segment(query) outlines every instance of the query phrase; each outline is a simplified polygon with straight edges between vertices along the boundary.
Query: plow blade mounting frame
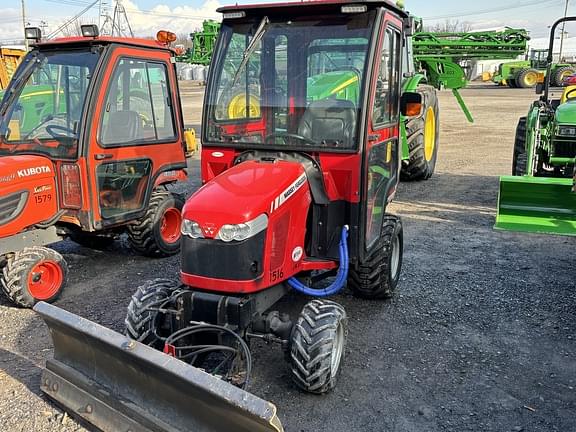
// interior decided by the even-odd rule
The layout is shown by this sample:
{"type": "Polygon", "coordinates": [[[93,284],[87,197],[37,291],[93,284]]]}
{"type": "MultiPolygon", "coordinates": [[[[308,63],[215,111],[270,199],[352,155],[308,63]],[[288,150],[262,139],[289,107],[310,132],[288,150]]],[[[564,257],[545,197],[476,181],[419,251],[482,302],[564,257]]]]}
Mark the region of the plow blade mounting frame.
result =
{"type": "Polygon", "coordinates": [[[116,332],[47,303],[40,302],[33,308],[44,320],[50,331],[54,346],[54,358],[47,361],[41,380],[41,390],[49,397],[65,407],[70,414],[81,417],[102,431],[216,431],[255,432],[264,431],[283,432],[273,404],[229,384],[186,363],[126,337],[116,332]]]}

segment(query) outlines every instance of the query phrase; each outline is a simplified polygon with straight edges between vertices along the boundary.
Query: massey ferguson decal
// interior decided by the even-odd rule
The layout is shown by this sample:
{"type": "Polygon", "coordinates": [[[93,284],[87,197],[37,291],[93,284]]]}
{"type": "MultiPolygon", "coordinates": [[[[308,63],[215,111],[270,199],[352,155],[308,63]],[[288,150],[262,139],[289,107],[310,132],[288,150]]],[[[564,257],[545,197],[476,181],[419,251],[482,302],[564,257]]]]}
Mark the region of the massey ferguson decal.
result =
{"type": "Polygon", "coordinates": [[[285,190],[273,201],[271,202],[270,209],[270,214],[276,210],[292,195],[304,185],[307,179],[306,174],[304,173],[285,190]]]}

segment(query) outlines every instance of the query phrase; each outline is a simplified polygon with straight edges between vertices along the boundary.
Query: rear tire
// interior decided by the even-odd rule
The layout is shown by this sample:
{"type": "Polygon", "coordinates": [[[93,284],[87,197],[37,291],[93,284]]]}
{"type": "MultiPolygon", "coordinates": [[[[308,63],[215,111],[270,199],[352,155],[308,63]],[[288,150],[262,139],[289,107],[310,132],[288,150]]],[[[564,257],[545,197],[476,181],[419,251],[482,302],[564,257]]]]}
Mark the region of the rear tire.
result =
{"type": "Polygon", "coordinates": [[[180,249],[180,234],[181,212],[184,202],[183,198],[178,194],[172,193],[165,190],[153,190],[146,213],[141,219],[128,227],[129,240],[132,247],[141,254],[151,257],[161,257],[170,256],[178,253],[180,249]]]}
{"type": "Polygon", "coordinates": [[[512,164],[512,176],[522,176],[526,174],[526,170],[527,158],[525,146],[526,138],[526,117],[521,117],[518,122],[516,130],[515,140],[513,153],[512,164]]]}
{"type": "Polygon", "coordinates": [[[379,299],[391,297],[395,292],[399,279],[401,271],[403,250],[403,227],[400,219],[394,216],[387,215],[384,220],[377,246],[375,246],[374,250],[366,259],[366,261],[360,263],[355,267],[351,266],[349,273],[349,284],[355,295],[362,298],[371,299],[379,299]]]}
{"type": "Polygon", "coordinates": [[[169,299],[173,293],[181,284],[171,279],[153,279],[140,286],[133,295],[127,309],[127,315],[125,321],[126,329],[125,333],[127,337],[158,349],[163,349],[163,342],[158,336],[159,327],[162,325],[157,322],[156,318],[158,314],[154,309],[162,305],[165,301],[169,299]]]}
{"type": "Polygon", "coordinates": [[[560,67],[555,71],[551,81],[552,85],[558,87],[562,86],[562,84],[563,78],[569,75],[576,73],[576,70],[570,67],[560,67]]]}
{"type": "Polygon", "coordinates": [[[68,266],[62,255],[51,249],[39,246],[26,248],[8,256],[2,270],[1,285],[4,292],[9,299],[18,306],[29,308],[34,306],[39,301],[53,302],[59,297],[65,285],[68,271],[68,266]]]}
{"type": "Polygon", "coordinates": [[[335,387],[340,372],[344,354],[347,335],[347,316],[343,307],[337,303],[322,299],[315,299],[305,305],[292,329],[290,344],[290,354],[292,377],[297,386],[306,392],[318,394],[326,393],[335,387]]]}
{"type": "Polygon", "coordinates": [[[519,88],[532,88],[536,86],[538,78],[538,72],[533,69],[523,69],[517,73],[515,81],[519,88]]]}
{"type": "Polygon", "coordinates": [[[513,78],[509,78],[507,81],[507,85],[511,88],[516,88],[518,87],[515,79],[513,78]]]}
{"type": "Polygon", "coordinates": [[[422,95],[422,113],[418,116],[408,119],[406,123],[406,129],[409,152],[409,158],[407,162],[403,162],[402,166],[401,175],[403,180],[425,180],[431,177],[434,171],[437,158],[439,135],[439,111],[437,95],[435,88],[427,85],[424,85],[417,88],[417,92],[422,95]]]}

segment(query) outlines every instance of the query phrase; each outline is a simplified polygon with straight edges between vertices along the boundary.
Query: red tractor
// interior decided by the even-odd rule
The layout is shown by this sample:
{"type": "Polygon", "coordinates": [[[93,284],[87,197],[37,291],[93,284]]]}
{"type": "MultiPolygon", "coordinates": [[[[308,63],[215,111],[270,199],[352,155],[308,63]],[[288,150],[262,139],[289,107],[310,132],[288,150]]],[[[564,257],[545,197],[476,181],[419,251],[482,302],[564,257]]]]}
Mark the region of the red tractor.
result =
{"type": "MultiPolygon", "coordinates": [[[[413,21],[403,9],[387,0],[361,1],[324,0],[221,8],[223,20],[209,73],[202,120],[202,187],[189,198],[183,208],[180,280],[155,279],[138,288],[129,304],[126,320],[128,338],[43,302],[34,307],[50,328],[54,343],[54,359],[48,360],[40,387],[46,394],[103,430],[153,430],[282,431],[273,405],[245,392],[252,368],[248,343],[255,339],[280,345],[286,354],[295,383],[306,392],[325,393],[335,386],[344,357],[348,318],[342,306],[326,298],[348,285],[357,297],[380,300],[395,293],[402,266],[403,234],[401,220],[385,211],[394,196],[401,171],[401,114],[412,120],[437,109],[434,90],[425,86],[426,92],[400,92],[403,80],[421,79],[407,68],[413,21]],[[313,297],[293,319],[278,301],[292,289],[313,297]]],[[[421,136],[425,121],[412,122],[411,136],[421,136]]]]}
{"type": "Polygon", "coordinates": [[[277,343],[286,349],[295,383],[308,392],[323,393],[334,387],[344,353],[347,317],[342,306],[324,297],[337,293],[346,283],[358,297],[373,299],[391,297],[398,283],[402,263],[403,233],[400,219],[385,212],[396,191],[401,166],[400,115],[417,116],[423,111],[420,93],[401,93],[403,55],[408,55],[404,40],[412,22],[404,11],[388,1],[350,3],[332,0],[228,7],[220,9],[224,17],[209,74],[202,123],[202,187],[190,197],[183,208],[181,282],[158,278],[140,287],[133,296],[126,319],[127,335],[244,387],[249,378],[250,357],[245,340],[258,339],[277,343]],[[291,288],[317,298],[306,304],[295,321],[273,307],[291,288]]]}
{"type": "Polygon", "coordinates": [[[186,179],[186,144],[174,65],[175,54],[166,43],[174,36],[163,32],[163,41],[99,37],[96,26],[82,26],[83,36],[40,42],[40,31],[34,28],[27,29],[27,35],[37,42],[21,63],[3,97],[0,107],[0,278],[2,289],[9,299],[21,306],[30,307],[40,300],[52,302],[61,292],[66,280],[67,264],[59,253],[45,246],[68,237],[83,245],[98,246],[111,242],[119,233],[126,232],[133,247],[144,255],[157,257],[175,254],[179,252],[182,197],[168,189],[169,185],[186,179]]]}

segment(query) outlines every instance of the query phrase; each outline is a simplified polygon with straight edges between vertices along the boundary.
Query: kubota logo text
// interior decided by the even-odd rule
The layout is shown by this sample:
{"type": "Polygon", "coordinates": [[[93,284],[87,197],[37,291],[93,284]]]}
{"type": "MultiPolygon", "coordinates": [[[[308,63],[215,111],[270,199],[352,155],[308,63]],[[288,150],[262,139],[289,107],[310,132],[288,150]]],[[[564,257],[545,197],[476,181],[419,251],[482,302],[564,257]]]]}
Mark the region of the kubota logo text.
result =
{"type": "Polygon", "coordinates": [[[51,173],[51,170],[49,166],[41,166],[37,167],[34,167],[23,169],[17,171],[17,174],[19,178],[45,173],[51,173]]]}

